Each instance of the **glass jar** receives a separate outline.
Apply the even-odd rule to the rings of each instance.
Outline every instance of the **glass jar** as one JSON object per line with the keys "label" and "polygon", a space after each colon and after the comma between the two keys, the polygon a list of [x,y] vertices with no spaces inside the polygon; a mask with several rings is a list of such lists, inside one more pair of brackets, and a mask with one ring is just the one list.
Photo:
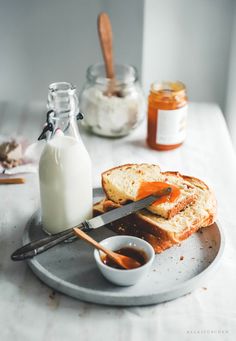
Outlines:
{"label": "glass jar", "polygon": [[97,64],[89,67],[87,71],[87,81],[80,95],[80,106],[82,111],[86,114],[82,124],[90,131],[101,136],[114,137],[118,137],[126,135],[132,131],[140,123],[144,116],[146,108],[146,104],[144,94],[138,81],[138,74],[135,67],[127,65],[115,65],[115,79],[112,86],[114,94],[109,94],[109,89],[112,80],[106,78],[105,73],[105,69],[103,64]]}
{"label": "glass jar", "polygon": [[43,227],[46,232],[50,234],[54,234],[75,226],[92,217],[92,180],[91,161],[88,153],[83,143],[78,130],[77,120],[82,118],[79,112],[76,90],[70,83],[62,82],[54,83],[49,86],[48,101],[48,105],[47,122],[39,139],[47,138],[47,140],[39,161],[39,170],[40,190],[42,221]]}
{"label": "glass jar", "polygon": [[187,101],[186,88],[184,84],[180,82],[172,82],[166,81],[161,83],[154,83],[151,87],[150,94],[148,100],[148,125],[147,142],[150,147],[157,150],[170,150],[179,147],[183,142],[186,136],[187,105]]}

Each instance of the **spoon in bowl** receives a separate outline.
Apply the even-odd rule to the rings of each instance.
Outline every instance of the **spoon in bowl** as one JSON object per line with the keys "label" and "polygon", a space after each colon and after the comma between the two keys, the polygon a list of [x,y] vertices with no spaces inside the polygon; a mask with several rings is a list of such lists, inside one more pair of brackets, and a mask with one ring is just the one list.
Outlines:
{"label": "spoon in bowl", "polygon": [[139,262],[130,257],[119,254],[108,249],[107,249],[99,243],[84,232],[78,228],[73,228],[75,234],[88,243],[92,245],[97,249],[101,251],[106,254],[109,258],[122,268],[128,270],[140,267],[141,265]]}

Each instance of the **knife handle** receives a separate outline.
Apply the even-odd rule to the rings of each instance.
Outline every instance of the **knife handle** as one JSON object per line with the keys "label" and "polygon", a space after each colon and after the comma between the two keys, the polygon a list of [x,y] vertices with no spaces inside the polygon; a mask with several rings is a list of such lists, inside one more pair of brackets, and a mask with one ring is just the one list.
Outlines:
{"label": "knife handle", "polygon": [[[32,258],[37,255],[42,253],[49,249],[70,238],[74,236],[76,235],[74,234],[73,229],[69,229],[59,233],[49,236],[46,237],[36,241],[33,241],[16,250],[11,256],[12,261],[19,261],[28,259]],[[77,227],[85,231],[87,231],[90,229],[83,223]]]}

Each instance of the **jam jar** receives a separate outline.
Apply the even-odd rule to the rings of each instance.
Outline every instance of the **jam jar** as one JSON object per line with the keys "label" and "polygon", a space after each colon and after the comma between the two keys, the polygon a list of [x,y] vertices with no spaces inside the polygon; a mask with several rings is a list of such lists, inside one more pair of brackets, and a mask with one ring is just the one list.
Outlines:
{"label": "jam jar", "polygon": [[187,107],[187,100],[186,87],[182,82],[176,81],[177,82],[164,81],[164,82],[152,84],[148,100],[148,123],[147,142],[150,147],[157,150],[170,150],[179,147],[185,139],[186,135]]}
{"label": "jam jar", "polygon": [[115,65],[115,78],[113,81],[113,92],[109,94],[108,92],[111,80],[106,77],[104,64],[96,64],[89,67],[87,71],[87,80],[80,94],[80,108],[85,114],[84,119],[82,124],[91,132],[101,136],[112,137],[117,137],[124,136],[128,134],[137,127],[144,117],[146,109],[146,103],[144,95],[138,80],[138,73],[135,67],[128,65]]}

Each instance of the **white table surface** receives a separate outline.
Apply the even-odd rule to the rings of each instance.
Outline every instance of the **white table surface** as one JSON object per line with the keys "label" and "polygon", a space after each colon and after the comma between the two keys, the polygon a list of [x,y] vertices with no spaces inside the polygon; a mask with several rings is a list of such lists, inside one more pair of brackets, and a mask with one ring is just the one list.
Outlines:
{"label": "white table surface", "polygon": [[[216,104],[190,104],[189,114],[188,137],[183,146],[175,150],[167,152],[159,152],[148,149],[145,143],[146,131],[145,123],[128,137],[114,140],[101,138],[83,133],[83,138],[93,162],[94,185],[98,185],[101,172],[110,167],[124,163],[147,162],[160,164],[163,170],[175,170],[201,178],[214,188],[218,199],[219,209],[218,217],[222,224],[226,238],[226,246],[224,255],[217,271],[206,282],[204,286],[185,296],[167,303],[145,307],[123,308],[100,306],[79,301],[58,293],[53,293],[51,289],[38,280],[24,262],[13,263],[10,259],[10,254],[21,245],[21,238],[26,222],[38,207],[39,199],[37,174],[26,174],[26,185],[1,185],[0,190],[0,340],[30,341],[91,340],[135,341],[162,340],[234,340],[236,336],[236,223],[235,219],[236,171],[236,158],[222,113]],[[0,134],[11,136],[15,134],[20,135],[31,141],[36,140],[45,118],[41,105],[18,106],[11,104],[0,104]]]}

